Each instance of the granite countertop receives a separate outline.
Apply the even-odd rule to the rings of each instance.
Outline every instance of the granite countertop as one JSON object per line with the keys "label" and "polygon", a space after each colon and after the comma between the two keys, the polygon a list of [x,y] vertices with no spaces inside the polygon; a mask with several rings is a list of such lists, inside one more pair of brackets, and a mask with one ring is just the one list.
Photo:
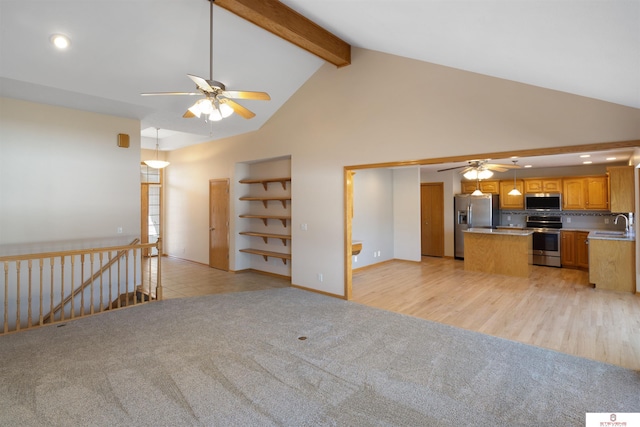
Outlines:
{"label": "granite countertop", "polygon": [[485,234],[502,235],[506,235],[527,236],[533,234],[534,230],[530,230],[515,228],[499,228],[495,229],[489,228],[469,228],[463,232],[470,233]]}

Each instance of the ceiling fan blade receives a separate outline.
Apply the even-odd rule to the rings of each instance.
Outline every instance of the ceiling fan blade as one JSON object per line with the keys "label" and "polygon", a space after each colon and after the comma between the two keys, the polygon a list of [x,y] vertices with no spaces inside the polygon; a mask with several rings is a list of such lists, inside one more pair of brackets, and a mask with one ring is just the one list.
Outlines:
{"label": "ceiling fan blade", "polygon": [[142,93],[139,95],[144,96],[153,96],[172,95],[202,95],[202,93],[198,92],[150,92],[148,93]]}
{"label": "ceiling fan blade", "polygon": [[234,111],[236,113],[246,119],[250,119],[254,117],[255,113],[252,112],[246,108],[235,102],[231,100],[223,98],[219,98],[219,102],[222,103],[229,105]]}
{"label": "ceiling fan blade", "polygon": [[488,169],[495,170],[501,172],[503,172],[509,169],[518,169],[522,167],[517,165],[497,164],[485,164],[484,167]]}
{"label": "ceiling fan blade", "polygon": [[196,117],[195,114],[194,114],[189,110],[188,110],[184,113],[183,118],[192,118]]}
{"label": "ceiling fan blade", "polygon": [[197,86],[197,87],[206,92],[214,92],[214,90],[209,84],[206,80],[200,77],[188,74],[187,75]]}
{"label": "ceiling fan blade", "polygon": [[264,92],[244,91],[228,91],[224,90],[226,91],[222,91],[221,95],[228,98],[240,99],[259,100],[269,100],[271,99],[268,93]]}
{"label": "ceiling fan blade", "polygon": [[456,167],[447,168],[438,170],[436,171],[439,172],[445,171],[458,169],[463,168],[468,166],[458,166]]}

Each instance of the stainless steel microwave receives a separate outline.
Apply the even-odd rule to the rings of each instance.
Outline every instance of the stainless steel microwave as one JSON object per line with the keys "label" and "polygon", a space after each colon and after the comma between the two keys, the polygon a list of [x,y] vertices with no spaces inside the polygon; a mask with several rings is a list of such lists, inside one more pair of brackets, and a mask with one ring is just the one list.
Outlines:
{"label": "stainless steel microwave", "polygon": [[525,210],[546,211],[561,211],[562,207],[562,195],[559,193],[525,193]]}

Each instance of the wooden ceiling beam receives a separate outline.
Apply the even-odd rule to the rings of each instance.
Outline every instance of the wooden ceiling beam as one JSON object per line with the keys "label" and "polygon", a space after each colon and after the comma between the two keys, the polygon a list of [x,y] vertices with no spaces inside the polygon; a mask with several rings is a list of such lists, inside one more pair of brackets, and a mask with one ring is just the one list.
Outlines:
{"label": "wooden ceiling beam", "polygon": [[351,64],[351,46],[339,38],[277,0],[212,0],[217,5],[294,44],[327,61],[339,67]]}

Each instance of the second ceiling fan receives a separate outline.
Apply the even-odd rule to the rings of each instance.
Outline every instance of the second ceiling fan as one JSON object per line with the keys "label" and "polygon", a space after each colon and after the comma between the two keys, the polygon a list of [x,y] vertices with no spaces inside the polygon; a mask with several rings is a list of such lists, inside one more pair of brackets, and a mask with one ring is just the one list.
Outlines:
{"label": "second ceiling fan", "polygon": [[213,0],[208,0],[210,4],[210,71],[208,80],[194,75],[186,74],[196,85],[197,92],[155,92],[141,93],[142,96],[182,95],[191,96],[205,95],[205,96],[194,103],[183,115],[184,118],[203,117],[212,121],[218,121],[229,116],[235,112],[242,117],[249,120],[255,116],[253,112],[234,101],[231,99],[265,100],[271,99],[268,93],[264,92],[249,91],[227,90],[224,84],[213,79]]}
{"label": "second ceiling fan", "polygon": [[464,175],[468,179],[486,179],[493,175],[493,171],[500,172],[504,172],[510,169],[517,169],[521,168],[514,163],[514,165],[489,163],[490,158],[483,160],[469,160],[466,165],[442,169],[436,171],[439,172],[457,169],[461,169],[460,173]]}

